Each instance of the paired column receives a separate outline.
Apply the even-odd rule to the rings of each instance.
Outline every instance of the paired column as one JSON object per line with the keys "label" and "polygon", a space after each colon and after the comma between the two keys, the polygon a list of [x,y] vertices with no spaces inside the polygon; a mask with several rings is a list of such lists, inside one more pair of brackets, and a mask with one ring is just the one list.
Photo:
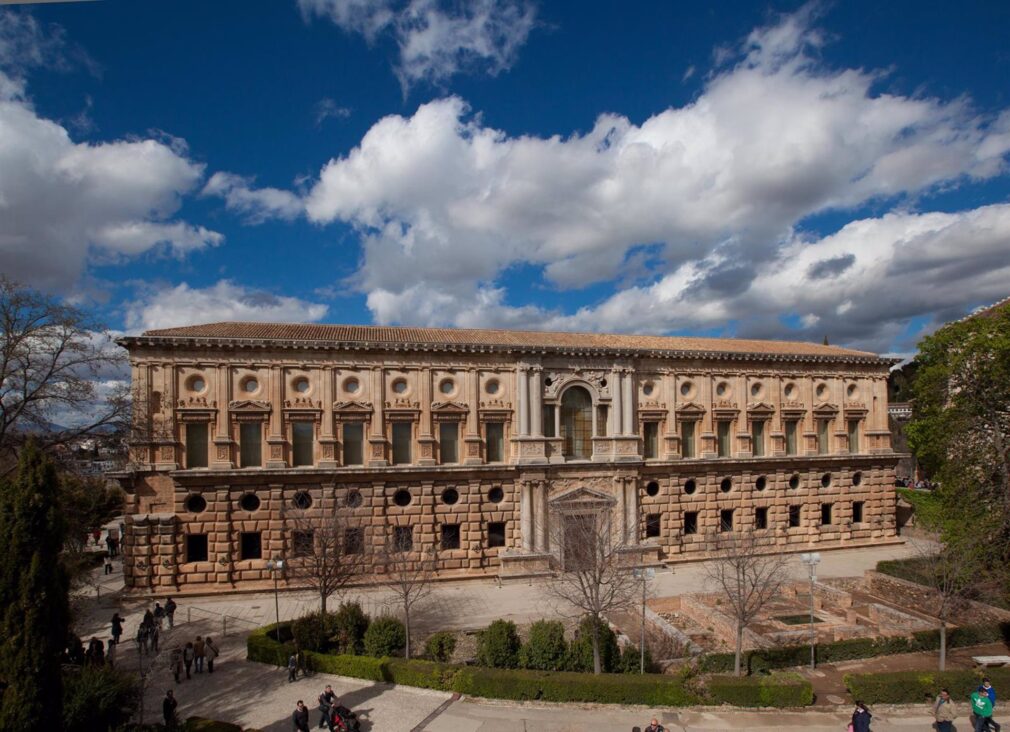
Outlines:
{"label": "paired column", "polygon": [[623,434],[623,393],[622,382],[623,378],[620,369],[614,368],[611,373],[612,395],[611,415],[609,419],[608,434],[612,436]]}
{"label": "paired column", "polygon": [[543,432],[542,421],[543,417],[542,394],[542,369],[538,365],[532,368],[529,380],[530,404],[530,430],[532,435],[536,437],[543,437]]}
{"label": "paired column", "polygon": [[518,436],[525,436],[529,435],[530,415],[529,392],[529,374],[528,369],[524,364],[517,367],[517,387],[518,393],[519,415],[517,430]]}
{"label": "paired column", "polygon": [[521,481],[521,521],[522,547],[525,552],[532,552],[535,546],[534,525],[533,488],[533,481]]}

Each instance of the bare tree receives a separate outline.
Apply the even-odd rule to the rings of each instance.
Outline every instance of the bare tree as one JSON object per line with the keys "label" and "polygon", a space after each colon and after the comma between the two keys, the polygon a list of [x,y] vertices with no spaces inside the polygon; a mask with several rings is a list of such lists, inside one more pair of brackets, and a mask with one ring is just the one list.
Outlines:
{"label": "bare tree", "polygon": [[618,530],[611,532],[611,510],[607,507],[590,511],[560,512],[551,517],[551,544],[557,551],[558,570],[544,582],[546,593],[561,604],[560,613],[565,606],[574,609],[579,616],[589,616],[594,620],[592,641],[594,674],[602,673],[599,632],[600,624],[606,622],[607,614],[632,607],[640,593],[641,585],[628,562],[624,543]]}
{"label": "bare tree", "polygon": [[0,276],[0,461],[2,473],[10,472],[20,445],[28,434],[33,434],[43,449],[66,444],[76,438],[106,429],[127,427],[130,405],[126,355],[114,343],[106,330],[82,311]]}
{"label": "bare tree", "polygon": [[730,615],[735,623],[735,651],[734,674],[740,677],[744,630],[771,601],[780,595],[783,585],[788,578],[788,555],[762,553],[760,547],[752,533],[726,531],[713,535],[710,539],[710,545],[717,555],[706,564],[706,574],[709,581],[725,601]]}
{"label": "bare tree", "polygon": [[363,549],[360,537],[361,529],[350,525],[337,509],[324,505],[318,509],[298,508],[298,502],[307,500],[308,493],[295,495],[296,508],[285,510],[285,521],[291,532],[291,556],[288,561],[289,572],[292,577],[315,590],[319,598],[321,613],[326,614],[328,598],[343,589],[359,577],[363,569]]}
{"label": "bare tree", "polygon": [[405,657],[411,658],[411,623],[412,613],[433,591],[435,560],[434,554],[430,552],[414,552],[412,534],[405,531],[390,535],[377,555],[377,568],[382,570],[381,582],[392,592],[400,609],[403,613],[406,636]]}

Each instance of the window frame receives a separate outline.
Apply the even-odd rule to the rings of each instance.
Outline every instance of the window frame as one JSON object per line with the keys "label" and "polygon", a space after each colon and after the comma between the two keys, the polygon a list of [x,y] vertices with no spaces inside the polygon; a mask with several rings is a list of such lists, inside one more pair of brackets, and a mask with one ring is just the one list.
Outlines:
{"label": "window frame", "polygon": [[[209,535],[204,532],[186,533],[185,550],[186,563],[204,562],[209,561]],[[193,557],[191,549],[191,541],[202,539],[203,543],[203,557]]]}
{"label": "window frame", "polygon": [[[486,462],[491,463],[502,463],[506,461],[505,446],[505,425],[504,421],[484,421],[485,454]],[[500,431],[500,435],[496,435],[493,440],[491,433],[492,427],[495,432]]]}
{"label": "window frame", "polygon": [[[185,447],[186,469],[209,468],[210,452],[209,446],[210,440],[210,421],[200,421],[184,422],[185,438]],[[191,433],[196,430],[203,430],[203,439],[194,439]],[[202,464],[193,464],[201,460],[194,460],[193,457],[201,457],[202,452]]]}
{"label": "window frame", "polygon": [[[461,525],[458,523],[442,523],[439,538],[439,546],[441,551],[451,551],[461,549]],[[454,534],[455,541],[447,545],[447,538],[452,538],[452,534]]]}
{"label": "window frame", "polygon": [[[352,421],[342,423],[341,429],[342,447],[342,464],[346,466],[353,465],[364,465],[365,459],[365,423],[362,421]],[[348,443],[357,444],[357,460],[353,461],[349,459]],[[353,441],[348,439],[348,430],[356,431],[360,431],[360,437]]]}
{"label": "window frame", "polygon": [[[460,462],[459,457],[459,444],[460,422],[453,420],[438,421],[439,439],[439,460],[440,464],[457,464]],[[447,459],[447,445],[451,445],[451,459]],[[447,431],[451,428],[452,432],[451,439],[446,439]]]}
{"label": "window frame", "polygon": [[413,437],[414,425],[413,421],[403,420],[393,420],[390,424],[390,435],[391,447],[390,456],[392,465],[410,465],[413,461]]}
{"label": "window frame", "polygon": [[[254,421],[239,421],[239,467],[243,469],[255,468],[259,468],[263,466],[263,430],[264,423],[260,420]],[[251,432],[255,431],[256,435],[255,445],[256,455],[256,459],[247,461],[247,457],[251,457],[251,455],[247,455],[247,448],[251,454],[252,449],[252,445],[246,438],[246,430]]]}
{"label": "window frame", "polygon": [[[507,526],[507,521],[486,522],[486,546],[488,549],[497,548],[503,548],[506,546]],[[500,527],[500,531],[492,528],[494,527]]]}
{"label": "window frame", "polygon": [[[291,434],[291,467],[313,467],[315,459],[315,425],[313,420],[292,420],[290,424]],[[307,427],[308,442],[305,441]]]}

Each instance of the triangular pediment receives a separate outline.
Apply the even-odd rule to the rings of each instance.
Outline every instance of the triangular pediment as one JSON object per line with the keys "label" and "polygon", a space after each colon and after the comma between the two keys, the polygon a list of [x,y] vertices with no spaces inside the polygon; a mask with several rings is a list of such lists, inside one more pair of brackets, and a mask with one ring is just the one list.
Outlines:
{"label": "triangular pediment", "polygon": [[764,402],[758,402],[747,406],[748,413],[752,414],[769,415],[773,414],[775,410],[772,404]]}
{"label": "triangular pediment", "polygon": [[447,401],[443,402],[436,402],[432,404],[431,411],[438,414],[466,414],[468,410],[466,406],[460,403],[451,401]]}
{"label": "triangular pediment", "polygon": [[813,409],[814,414],[822,416],[836,414],[839,410],[837,406],[829,403],[822,403],[815,406]]}
{"label": "triangular pediment", "polygon": [[371,413],[373,405],[369,402],[365,402],[352,400],[350,401],[342,401],[333,403],[333,411],[342,413]]}
{"label": "triangular pediment", "polygon": [[270,411],[270,403],[258,400],[238,400],[230,402],[229,406],[229,410],[234,413],[261,413]]}
{"label": "triangular pediment", "polygon": [[677,407],[677,413],[681,415],[703,415],[705,412],[705,408],[701,405],[695,402],[687,402]]}
{"label": "triangular pediment", "polygon": [[611,505],[616,504],[616,499],[608,493],[587,487],[578,487],[551,498],[549,502],[551,506],[556,508],[586,506],[586,505],[597,506],[602,504]]}

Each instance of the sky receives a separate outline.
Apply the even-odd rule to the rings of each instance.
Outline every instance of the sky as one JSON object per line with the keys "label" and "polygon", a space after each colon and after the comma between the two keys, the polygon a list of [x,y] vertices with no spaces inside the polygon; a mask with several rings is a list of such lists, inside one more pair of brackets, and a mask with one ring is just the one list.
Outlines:
{"label": "sky", "polygon": [[1010,4],[994,2],[644,2],[452,0],[99,0],[0,7],[0,273],[98,313],[111,329],[125,332],[223,320],[359,323],[682,334],[822,341],[891,354],[907,354],[938,325],[1010,295]]}

